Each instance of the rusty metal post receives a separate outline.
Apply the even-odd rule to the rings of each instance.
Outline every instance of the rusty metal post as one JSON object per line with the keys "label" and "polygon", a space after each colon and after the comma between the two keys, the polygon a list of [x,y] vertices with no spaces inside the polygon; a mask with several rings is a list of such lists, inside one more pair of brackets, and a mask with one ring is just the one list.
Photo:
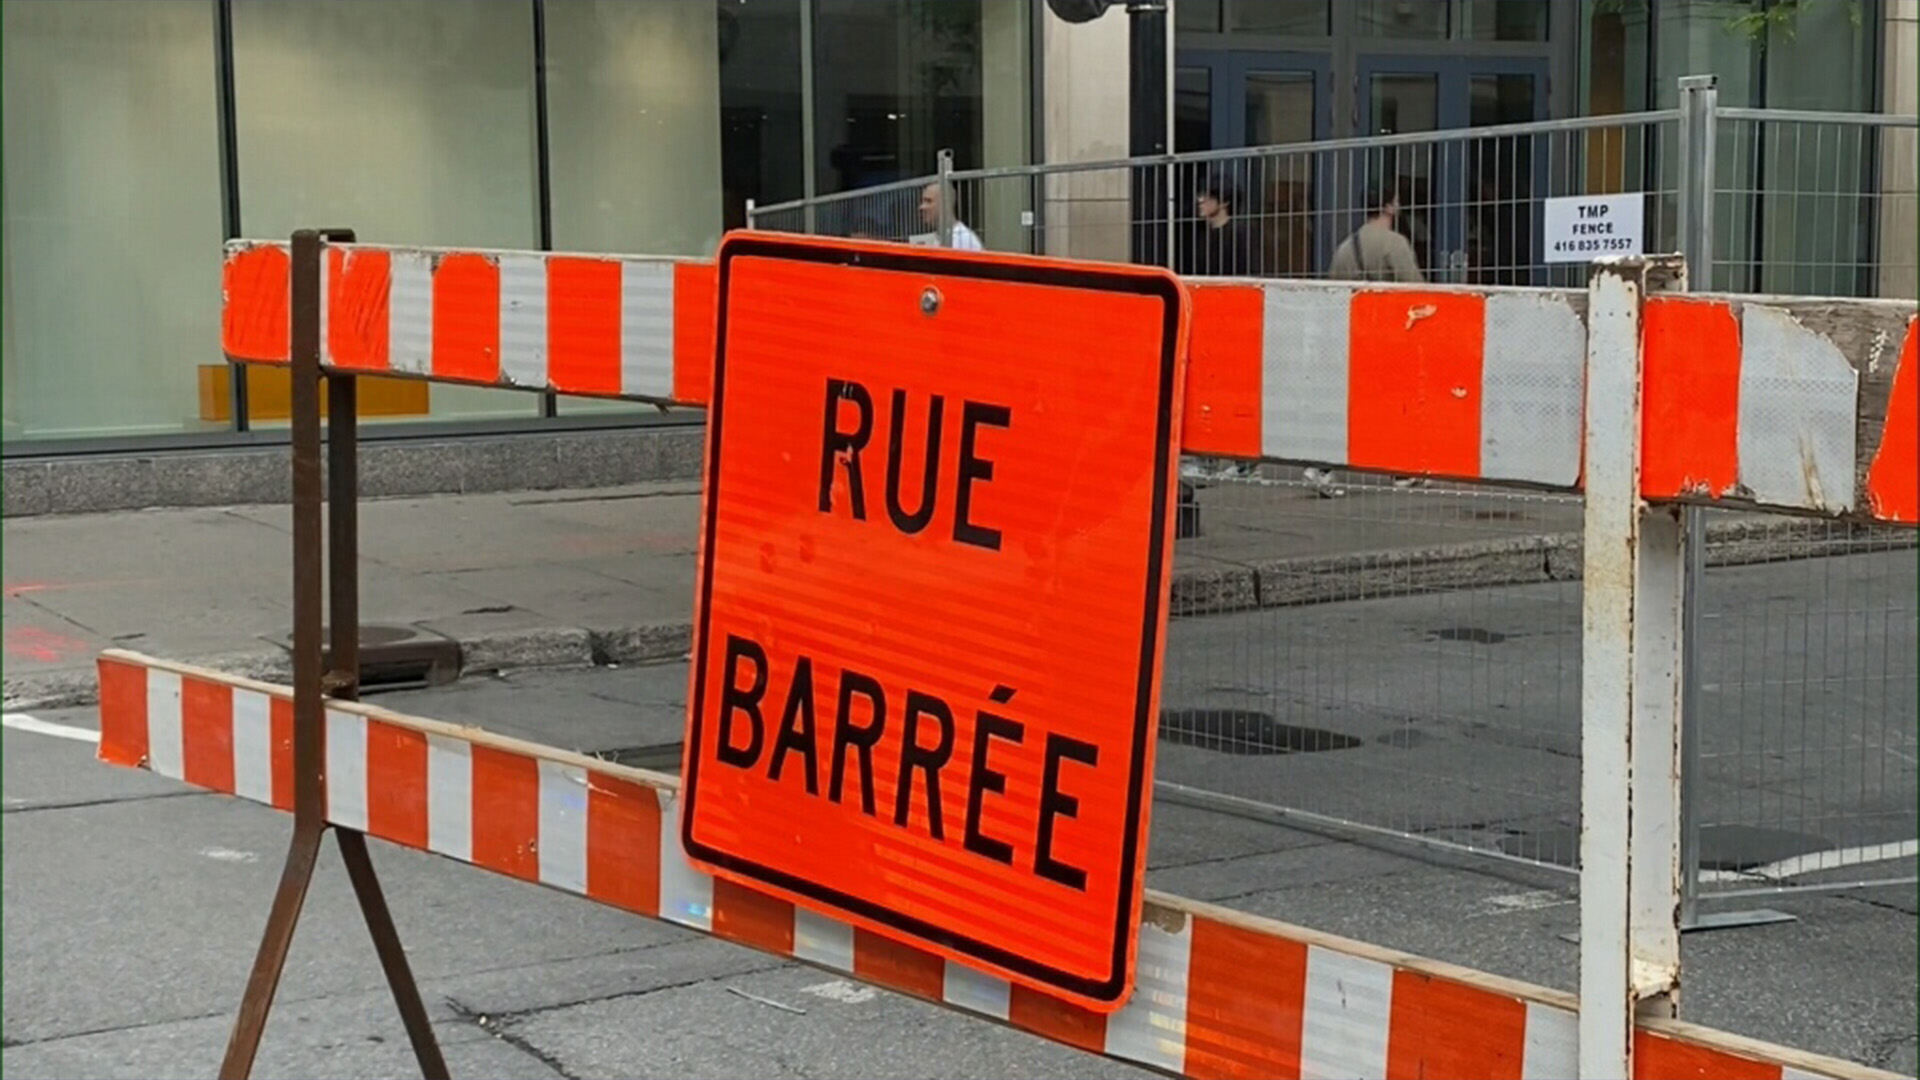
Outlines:
{"label": "rusty metal post", "polygon": [[[219,1075],[224,1080],[243,1080],[250,1075],[326,830],[325,698],[358,699],[359,657],[357,490],[357,386],[353,375],[328,376],[327,476],[322,482],[321,366],[322,241],[352,243],[352,230],[299,230],[292,236],[290,284],[291,451],[293,474],[293,752],[295,829],[279,885]],[[336,829],[342,856],[421,1069],[427,1080],[445,1080],[449,1074],[380,887],[362,832]],[[322,597],[323,558],[328,559],[330,596]],[[330,538],[322,535],[322,500],[331,503],[326,516]],[[331,631],[330,647],[323,653],[323,612]]]}
{"label": "rusty metal post", "polygon": [[1580,862],[1579,1074],[1583,1080],[1626,1080],[1633,1075],[1633,1045],[1637,1017],[1675,1015],[1678,1006],[1681,880],[1680,761],[1687,533],[1677,505],[1649,506],[1641,498],[1642,317],[1646,296],[1685,271],[1679,256],[1633,257],[1596,261],[1589,285],[1585,455],[1586,469],[1583,548],[1582,755]]}
{"label": "rusty metal post", "polygon": [[298,230],[291,238],[290,323],[293,592],[293,710],[294,832],[282,874],[219,1075],[224,1080],[242,1080],[250,1074],[303,904],[325,828],[325,759],[321,637],[322,601],[322,498],[320,396],[321,260],[324,252],[318,230]]}
{"label": "rusty metal post", "polygon": [[[357,492],[357,378],[337,371],[327,376],[329,403],[327,426],[328,498],[329,669],[325,681],[330,697],[356,701],[360,692]],[[335,836],[372,940],[423,1076],[429,1080],[446,1080],[450,1075],[377,876],[364,834],[354,829],[335,828]]]}

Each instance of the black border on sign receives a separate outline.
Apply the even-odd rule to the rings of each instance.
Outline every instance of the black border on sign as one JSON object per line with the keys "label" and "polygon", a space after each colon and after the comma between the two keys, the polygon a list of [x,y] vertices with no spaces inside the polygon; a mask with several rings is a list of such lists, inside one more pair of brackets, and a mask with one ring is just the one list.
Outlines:
{"label": "black border on sign", "polygon": [[[718,259],[715,352],[708,406],[709,432],[698,618],[693,630],[694,684],[683,790],[681,837],[685,850],[695,858],[952,949],[1067,992],[1102,1002],[1118,1002],[1126,991],[1126,966],[1134,882],[1141,854],[1140,818],[1148,735],[1153,726],[1153,660],[1159,644],[1169,496],[1175,470],[1171,450],[1181,291],[1176,280],[1132,269],[1123,273],[1091,267],[991,262],[917,250],[894,252],[735,233],[722,245]],[[724,413],[730,265],[735,257],[766,257],[913,273],[1141,295],[1162,299],[1164,305],[1152,502],[1128,799],[1111,963],[1104,979],[1078,976],[865,900],[702,844],[692,837],[706,693],[707,662]]]}

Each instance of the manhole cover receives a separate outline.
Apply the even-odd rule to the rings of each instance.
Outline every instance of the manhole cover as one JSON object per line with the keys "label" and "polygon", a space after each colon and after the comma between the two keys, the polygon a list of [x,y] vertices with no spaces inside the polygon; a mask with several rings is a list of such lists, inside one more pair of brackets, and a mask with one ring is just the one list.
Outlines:
{"label": "manhole cover", "polygon": [[[358,632],[361,693],[444,685],[458,678],[461,668],[461,650],[458,642],[442,635],[411,626],[387,624],[361,624]],[[331,631],[324,625],[321,632],[323,666],[331,663]],[[289,633],[272,640],[291,651],[293,636]]]}
{"label": "manhole cover", "polygon": [[1509,635],[1476,627],[1449,627],[1428,631],[1431,637],[1439,640],[1452,641],[1464,641],[1479,644],[1495,644],[1503,642],[1508,639]]}
{"label": "manhole cover", "polygon": [[1361,739],[1324,729],[1279,723],[1270,713],[1241,709],[1179,709],[1162,711],[1160,722],[1160,737],[1168,742],[1237,755],[1262,755],[1316,752],[1345,749],[1361,745]]}

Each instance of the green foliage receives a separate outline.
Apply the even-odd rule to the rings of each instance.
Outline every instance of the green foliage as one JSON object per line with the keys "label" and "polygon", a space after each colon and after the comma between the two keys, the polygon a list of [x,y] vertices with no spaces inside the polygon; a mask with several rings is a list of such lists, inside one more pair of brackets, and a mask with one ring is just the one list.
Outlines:
{"label": "green foliage", "polygon": [[[1745,35],[1749,40],[1763,48],[1776,33],[1786,40],[1793,40],[1801,15],[1835,3],[1845,3],[1850,23],[1857,29],[1864,19],[1862,0],[1749,0],[1747,13],[1732,17],[1725,23],[1729,32]],[[1649,0],[1593,0],[1592,13],[1596,16],[1634,13],[1644,16],[1649,12]],[[1662,0],[1667,4],[1684,0]]]}

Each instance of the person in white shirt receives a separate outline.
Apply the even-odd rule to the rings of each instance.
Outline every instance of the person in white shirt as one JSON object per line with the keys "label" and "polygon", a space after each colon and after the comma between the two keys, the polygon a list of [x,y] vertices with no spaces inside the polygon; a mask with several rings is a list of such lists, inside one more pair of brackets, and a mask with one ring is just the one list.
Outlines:
{"label": "person in white shirt", "polygon": [[[941,215],[941,197],[940,186],[937,182],[926,185],[921,194],[919,205],[919,213],[923,224],[934,230],[937,238]],[[958,250],[985,251],[984,246],[977,234],[956,215],[952,223],[951,247]]]}

